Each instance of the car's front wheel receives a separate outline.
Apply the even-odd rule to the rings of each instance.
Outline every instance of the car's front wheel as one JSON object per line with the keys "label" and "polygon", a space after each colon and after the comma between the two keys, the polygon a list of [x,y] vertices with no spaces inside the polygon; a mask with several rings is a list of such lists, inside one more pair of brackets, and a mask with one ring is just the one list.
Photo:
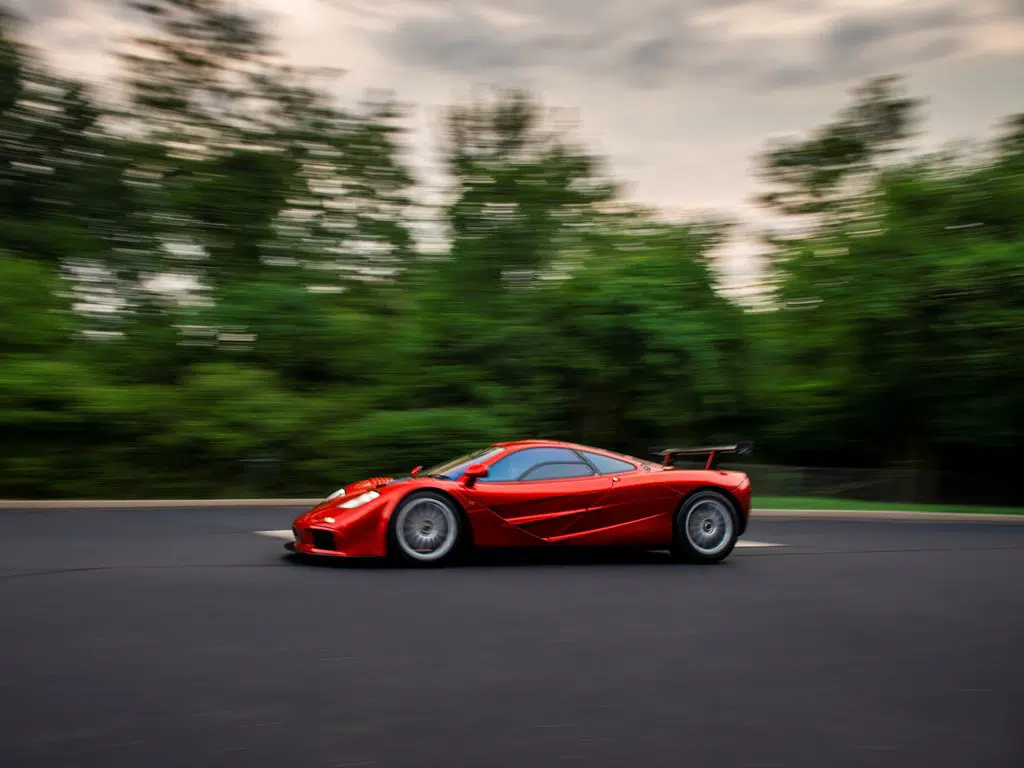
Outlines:
{"label": "car's front wheel", "polygon": [[673,553],[677,558],[686,562],[704,564],[715,563],[725,559],[732,551],[738,538],[737,522],[733,506],[722,493],[712,490],[704,490],[696,493],[687,498],[676,512]]}
{"label": "car's front wheel", "polygon": [[457,554],[462,537],[462,519],[458,510],[452,501],[443,494],[432,491],[423,491],[412,494],[401,501],[392,515],[390,529],[393,555],[405,563],[421,566],[447,564]]}

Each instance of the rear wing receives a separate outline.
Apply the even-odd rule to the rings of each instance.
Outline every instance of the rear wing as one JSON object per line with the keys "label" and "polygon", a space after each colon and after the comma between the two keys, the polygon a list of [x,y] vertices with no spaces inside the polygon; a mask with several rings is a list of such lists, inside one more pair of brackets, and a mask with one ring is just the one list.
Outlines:
{"label": "rear wing", "polygon": [[732,445],[709,446],[705,447],[673,448],[657,449],[653,451],[654,455],[662,457],[663,466],[670,466],[675,457],[688,456],[700,456],[707,455],[705,469],[709,470],[713,468],[715,460],[720,454],[746,456],[753,452],[753,442],[740,442]]}

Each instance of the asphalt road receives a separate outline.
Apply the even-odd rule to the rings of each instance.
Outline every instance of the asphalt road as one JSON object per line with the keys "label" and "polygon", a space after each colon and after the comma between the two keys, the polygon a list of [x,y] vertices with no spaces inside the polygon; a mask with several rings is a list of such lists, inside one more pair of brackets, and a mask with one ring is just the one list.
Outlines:
{"label": "asphalt road", "polygon": [[746,538],[784,546],[739,548],[726,563],[712,567],[677,566],[659,555],[485,558],[465,567],[428,572],[365,566],[314,566],[289,561],[279,541],[252,532],[289,527],[292,510],[7,511],[0,513],[0,765],[81,768],[383,766],[611,766],[627,768],[695,766],[1024,767],[1024,525],[754,521]]}

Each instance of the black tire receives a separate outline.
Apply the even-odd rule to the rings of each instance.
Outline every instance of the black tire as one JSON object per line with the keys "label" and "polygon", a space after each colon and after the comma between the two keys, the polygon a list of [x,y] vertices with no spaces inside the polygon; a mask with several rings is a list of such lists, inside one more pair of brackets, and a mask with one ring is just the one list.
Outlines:
{"label": "black tire", "polygon": [[683,562],[695,564],[711,564],[720,562],[729,556],[734,548],[739,536],[738,520],[734,505],[726,495],[713,489],[699,491],[686,498],[677,511],[674,520],[672,553],[675,558]]}
{"label": "black tire", "polygon": [[[460,508],[450,497],[437,491],[424,490],[415,492],[404,498],[396,507],[389,522],[389,555],[400,564],[418,567],[437,567],[452,564],[464,554],[468,537],[468,525]],[[417,547],[410,537],[417,535],[410,528],[414,520],[413,515],[424,518],[425,525],[419,529],[421,535],[420,544],[426,543],[432,535],[440,531],[441,541],[432,551]]]}

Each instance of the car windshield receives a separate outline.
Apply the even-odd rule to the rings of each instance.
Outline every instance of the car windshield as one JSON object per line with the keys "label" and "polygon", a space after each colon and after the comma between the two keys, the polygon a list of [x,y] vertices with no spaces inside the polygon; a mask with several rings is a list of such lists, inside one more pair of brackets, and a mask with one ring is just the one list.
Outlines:
{"label": "car windshield", "polygon": [[467,467],[475,463],[481,462],[503,451],[503,446],[490,446],[438,465],[427,470],[422,474],[440,479],[457,480],[461,477]]}

